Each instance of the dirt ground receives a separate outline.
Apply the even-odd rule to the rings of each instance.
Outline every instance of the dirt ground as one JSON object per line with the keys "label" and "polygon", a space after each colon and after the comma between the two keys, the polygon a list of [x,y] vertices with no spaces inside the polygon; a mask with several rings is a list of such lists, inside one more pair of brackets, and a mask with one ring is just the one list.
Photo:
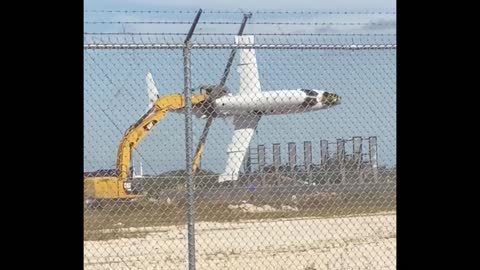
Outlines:
{"label": "dirt ground", "polygon": [[[196,254],[197,258],[196,269],[286,269],[300,269],[304,270],[327,269],[396,269],[396,212],[385,212],[370,215],[323,218],[305,218],[247,221],[226,223],[210,222],[199,222],[195,224]],[[186,269],[187,259],[187,234],[186,225],[182,226],[165,226],[142,228],[120,228],[121,231],[127,231],[137,236],[104,241],[84,241],[84,269]]]}

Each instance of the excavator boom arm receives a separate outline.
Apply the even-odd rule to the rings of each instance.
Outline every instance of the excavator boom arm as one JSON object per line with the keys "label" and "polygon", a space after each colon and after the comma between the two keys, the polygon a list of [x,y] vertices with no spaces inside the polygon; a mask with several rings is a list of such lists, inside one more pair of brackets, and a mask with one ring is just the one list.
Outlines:
{"label": "excavator boom arm", "polygon": [[[119,174],[119,181],[124,182],[128,177],[131,155],[132,150],[137,146],[139,142],[149,134],[150,130],[164,118],[169,111],[181,109],[185,107],[185,100],[183,95],[177,94],[159,97],[151,110],[144,115],[140,120],[128,129],[119,146],[118,152],[117,167]],[[192,105],[198,104],[206,100],[205,95],[192,95]]]}

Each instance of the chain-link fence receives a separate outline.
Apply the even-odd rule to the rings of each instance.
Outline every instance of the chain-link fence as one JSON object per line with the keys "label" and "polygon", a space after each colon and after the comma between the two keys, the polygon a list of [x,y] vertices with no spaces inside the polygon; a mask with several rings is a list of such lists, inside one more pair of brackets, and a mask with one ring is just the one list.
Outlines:
{"label": "chain-link fence", "polygon": [[[85,166],[84,269],[187,269],[189,232],[194,233],[196,269],[394,269],[396,265],[396,55],[395,36],[358,36],[308,37],[253,35],[193,36],[186,56],[183,37],[136,36],[132,35],[118,36],[108,35],[86,42],[84,52],[84,162]],[[186,108],[192,114],[191,174],[186,169],[186,141],[188,134]],[[187,225],[189,195],[193,196],[193,224]],[[191,109],[183,96],[185,82],[191,92]],[[194,194],[187,191],[189,180],[193,181]]]}

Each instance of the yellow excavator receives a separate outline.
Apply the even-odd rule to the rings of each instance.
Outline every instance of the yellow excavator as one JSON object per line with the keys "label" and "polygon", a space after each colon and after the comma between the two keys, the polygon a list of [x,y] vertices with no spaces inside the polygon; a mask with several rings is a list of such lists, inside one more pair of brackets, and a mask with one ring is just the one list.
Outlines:
{"label": "yellow excavator", "polygon": [[[169,111],[183,109],[185,106],[185,100],[183,95],[179,94],[173,94],[157,98],[151,108],[134,124],[127,130],[120,144],[118,149],[116,169],[117,176],[109,176],[87,177],[84,184],[85,190],[84,194],[87,199],[129,199],[141,197],[143,195],[132,194],[130,183],[128,181],[131,156],[132,151],[142,139],[146,137],[151,129],[160,121],[164,118]],[[199,95],[192,95],[192,105],[198,105],[207,100],[207,97],[204,93]],[[197,159],[198,164],[201,161]]]}

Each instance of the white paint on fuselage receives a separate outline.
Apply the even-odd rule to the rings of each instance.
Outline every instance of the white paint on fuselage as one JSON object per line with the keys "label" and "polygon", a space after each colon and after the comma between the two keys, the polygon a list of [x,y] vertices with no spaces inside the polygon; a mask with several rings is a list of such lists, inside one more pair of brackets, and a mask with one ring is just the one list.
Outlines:
{"label": "white paint on fuselage", "polygon": [[238,95],[229,95],[221,97],[215,101],[215,105],[216,113],[220,116],[243,115],[256,113],[260,113],[263,115],[274,115],[296,113],[319,110],[327,107],[321,103],[321,98],[324,91],[318,90],[313,90],[319,93],[318,94],[317,99],[318,103],[310,106],[303,106],[307,94],[300,90],[278,90],[276,91],[264,91],[256,94]]}
{"label": "white paint on fuselage", "polygon": [[[253,114],[270,115],[276,115],[309,112],[328,108],[329,107],[322,103],[322,96],[327,91],[319,90],[310,90],[318,93],[317,97],[306,95],[308,94],[298,88],[297,90],[284,90],[264,91],[256,93],[242,94],[232,95],[234,94],[228,94],[215,100],[214,108],[215,108],[216,117],[223,118],[238,115],[249,115]],[[193,106],[192,111],[195,116],[199,118],[205,116],[205,113],[201,106]],[[307,97],[316,98],[318,102],[314,105],[309,105],[305,106],[304,103]],[[177,113],[184,113],[184,108],[173,111]]]}

